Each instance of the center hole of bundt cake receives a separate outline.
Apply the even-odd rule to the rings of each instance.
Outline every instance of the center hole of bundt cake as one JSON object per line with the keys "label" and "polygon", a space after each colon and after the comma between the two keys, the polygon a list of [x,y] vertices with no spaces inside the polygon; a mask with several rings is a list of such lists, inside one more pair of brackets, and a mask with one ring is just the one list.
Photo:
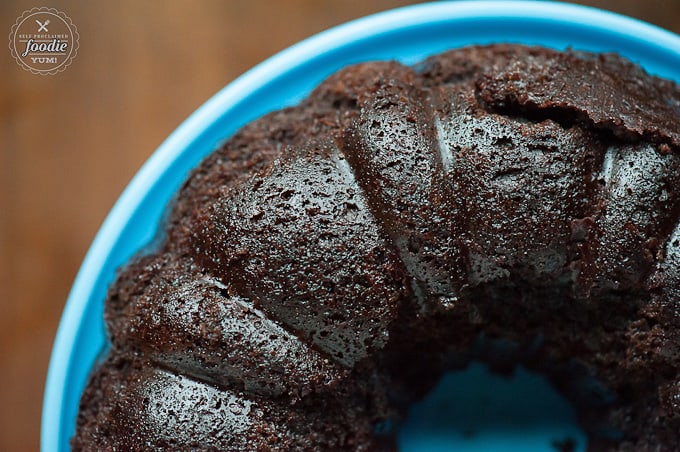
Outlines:
{"label": "center hole of bundt cake", "polygon": [[578,425],[575,411],[571,404],[555,390],[545,377],[518,366],[512,375],[502,376],[491,373],[481,362],[474,362],[463,371],[446,373],[424,398],[410,407],[406,419],[397,432],[398,449],[403,452],[415,452],[427,450],[485,451],[496,450],[519,450],[533,452],[582,451],[586,449],[586,435]]}
{"label": "center hole of bundt cake", "polygon": [[399,357],[386,353],[393,365],[391,373],[412,395],[397,403],[406,414],[405,419],[397,428],[398,445],[401,451],[434,450],[462,450],[584,451],[587,446],[586,436],[594,435],[607,441],[617,438],[620,432],[602,417],[616,402],[629,397],[625,375],[614,377],[623,357],[621,353],[629,339],[626,332],[646,298],[643,294],[609,293],[585,299],[573,294],[566,284],[555,287],[537,287],[515,283],[494,287],[488,286],[469,296],[467,304],[454,306],[444,314],[438,313],[402,334],[407,338],[398,345]]}

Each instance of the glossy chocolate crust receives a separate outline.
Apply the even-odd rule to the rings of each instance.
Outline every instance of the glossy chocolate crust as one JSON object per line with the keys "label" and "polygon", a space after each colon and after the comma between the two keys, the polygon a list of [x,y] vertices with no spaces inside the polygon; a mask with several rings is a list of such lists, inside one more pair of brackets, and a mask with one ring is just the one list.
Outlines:
{"label": "glossy chocolate crust", "polygon": [[390,61],[351,66],[331,76],[298,106],[274,112],[246,126],[195,169],[175,199],[162,243],[154,253],[134,259],[120,274],[106,301],[106,321],[113,349],[95,372],[82,398],[73,450],[149,450],[161,448],[216,450],[395,450],[393,434],[383,426],[398,423],[410,403],[430,389],[442,373],[482,359],[498,372],[510,372],[518,363],[545,374],[574,404],[589,436],[589,450],[673,450],[680,442],[680,90],[675,84],[651,76],[635,65],[616,56],[507,45],[455,49],[409,67]]}

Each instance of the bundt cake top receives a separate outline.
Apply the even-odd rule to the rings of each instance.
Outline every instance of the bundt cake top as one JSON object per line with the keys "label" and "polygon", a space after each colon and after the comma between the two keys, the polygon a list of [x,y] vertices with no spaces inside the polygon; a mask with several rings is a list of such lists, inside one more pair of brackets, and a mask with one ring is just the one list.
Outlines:
{"label": "bundt cake top", "polygon": [[[593,374],[619,399],[609,420],[624,431],[630,445],[661,444],[680,420],[678,375],[680,310],[680,89],[672,82],[656,78],[618,56],[510,45],[494,45],[451,50],[410,67],[392,61],[354,65],[331,76],[298,106],[274,112],[246,126],[200,164],[179,192],[168,220],[166,238],[158,250],[129,264],[111,289],[106,304],[106,321],[113,344],[110,356],[91,383],[83,398],[75,449],[112,444],[213,448],[369,448],[382,441],[373,434],[375,424],[400,412],[447,369],[476,358],[500,365],[522,362],[546,373],[588,417],[609,403],[609,396],[586,401],[578,382]],[[474,349],[480,334],[514,343],[503,352]]]}

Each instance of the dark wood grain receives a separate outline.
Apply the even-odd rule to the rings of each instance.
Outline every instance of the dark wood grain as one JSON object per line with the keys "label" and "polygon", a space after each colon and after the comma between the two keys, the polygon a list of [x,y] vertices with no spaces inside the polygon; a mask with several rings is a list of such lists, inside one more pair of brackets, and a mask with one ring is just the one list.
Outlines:
{"label": "dark wood grain", "polygon": [[[0,36],[7,36],[16,18],[25,10],[45,4],[68,13],[80,32],[80,51],[75,61],[66,71],[54,76],[35,76],[17,67],[4,43],[0,69],[0,451],[37,450],[43,386],[52,342],[68,291],[86,251],[103,219],[131,177],[159,144],[190,113],[232,79],[269,56],[303,38],[346,20],[412,2],[404,1],[327,1],[299,0],[283,2],[252,0],[241,2],[210,1],[137,2],[132,0],[109,2],[7,0],[0,4]],[[675,0],[650,1],[601,1],[578,2],[626,13],[680,33],[680,3]]]}

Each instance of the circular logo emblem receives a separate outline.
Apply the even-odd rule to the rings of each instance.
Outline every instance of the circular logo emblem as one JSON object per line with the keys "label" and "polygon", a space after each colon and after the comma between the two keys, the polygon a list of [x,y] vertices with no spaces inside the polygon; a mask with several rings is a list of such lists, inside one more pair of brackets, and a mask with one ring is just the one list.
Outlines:
{"label": "circular logo emblem", "polygon": [[47,75],[54,74],[64,70],[76,56],[79,44],[79,37],[76,27],[67,15],[53,8],[40,7],[25,11],[17,20],[13,26],[9,36],[9,44],[12,55],[21,67],[35,74]]}

